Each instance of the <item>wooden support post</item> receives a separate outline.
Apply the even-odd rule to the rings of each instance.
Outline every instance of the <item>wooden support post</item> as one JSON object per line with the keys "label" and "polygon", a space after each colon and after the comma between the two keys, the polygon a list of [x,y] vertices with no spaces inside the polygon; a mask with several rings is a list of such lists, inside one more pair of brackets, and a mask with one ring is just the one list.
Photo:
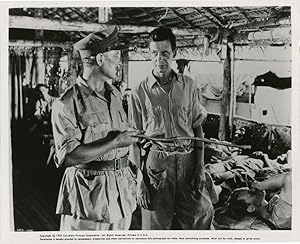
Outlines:
{"label": "wooden support post", "polygon": [[[43,41],[44,37],[44,30],[40,29],[41,30],[35,30],[35,40],[42,41]],[[44,17],[43,16],[43,9],[41,8],[37,8],[36,10],[35,8],[34,16],[40,18]]]}
{"label": "wooden support post", "polygon": [[78,72],[78,63],[80,60],[79,52],[73,48],[68,51],[68,62],[69,76],[70,84],[68,85],[72,85],[75,84],[77,78]]}
{"label": "wooden support post", "polygon": [[98,10],[98,22],[101,23],[106,23],[110,21],[112,16],[112,11],[110,7],[99,7]]}
{"label": "wooden support post", "polygon": [[[45,70],[44,55],[44,51],[42,46],[36,48],[36,83],[45,83]],[[42,30],[35,30],[35,40],[40,41],[43,43],[44,35],[44,31]],[[43,18],[43,9],[36,9],[35,12],[35,17]]]}
{"label": "wooden support post", "polygon": [[37,47],[36,50],[36,76],[36,81],[37,83],[41,83],[45,84],[45,70],[44,55],[44,51],[42,47]]}
{"label": "wooden support post", "polygon": [[224,140],[228,139],[227,126],[228,128],[228,120],[230,101],[230,97],[231,77],[231,66],[230,49],[228,46],[227,39],[226,37],[223,43],[223,50],[225,57],[224,65],[223,78],[223,88],[221,106],[220,124],[219,127],[219,138],[220,140]]}
{"label": "wooden support post", "polygon": [[234,75],[234,65],[235,51],[235,47],[233,43],[229,43],[229,47],[231,51],[230,53],[231,55],[231,79],[230,94],[230,98],[229,117],[229,135],[230,139],[231,139],[233,135],[234,125],[234,118],[236,111],[236,85]]}
{"label": "wooden support post", "polygon": [[54,96],[58,96],[60,91],[59,77],[58,73],[59,69],[59,62],[61,57],[62,51],[63,50],[59,47],[55,47],[48,51],[48,62],[51,66],[51,67],[48,74],[49,76],[49,90],[51,95]]}
{"label": "wooden support post", "polygon": [[128,50],[122,50],[122,55],[121,53],[122,57],[122,81],[126,82],[127,86],[126,85],[127,89],[129,86],[128,73],[129,69],[128,64],[129,58],[129,54]]}

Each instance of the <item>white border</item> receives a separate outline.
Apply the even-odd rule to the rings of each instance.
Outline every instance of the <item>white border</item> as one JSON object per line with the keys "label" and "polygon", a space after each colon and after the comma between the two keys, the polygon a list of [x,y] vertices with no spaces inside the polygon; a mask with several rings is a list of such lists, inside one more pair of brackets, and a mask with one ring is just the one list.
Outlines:
{"label": "white border", "polygon": [[[40,235],[57,234],[68,234],[68,232],[30,232],[28,233],[12,232],[9,226],[13,226],[12,219],[12,191],[10,143],[10,123],[8,114],[10,109],[9,97],[8,74],[8,8],[19,7],[78,7],[82,6],[87,7],[109,6],[114,7],[133,7],[137,6],[150,7],[179,6],[263,6],[271,5],[276,6],[292,6],[292,37],[293,43],[292,50],[292,74],[293,80],[292,113],[292,143],[293,153],[292,157],[293,169],[293,218],[292,231],[186,231],[133,231],[125,232],[123,231],[113,232],[121,234],[127,233],[146,234],[153,237],[170,237],[169,242],[178,242],[173,240],[172,237],[199,237],[200,239],[196,242],[202,242],[201,238],[206,238],[217,237],[224,238],[226,242],[230,242],[230,238],[257,238],[261,241],[287,242],[288,241],[300,241],[299,202],[299,183],[297,180],[299,172],[299,144],[300,132],[299,127],[300,123],[299,114],[300,108],[299,104],[300,88],[299,79],[300,75],[299,48],[299,29],[300,17],[299,19],[300,7],[298,1],[286,0],[213,0],[183,1],[120,1],[112,0],[110,1],[95,1],[91,2],[75,1],[60,1],[42,2],[38,1],[0,2],[0,23],[1,37],[0,42],[1,46],[0,53],[1,60],[0,67],[1,82],[0,95],[1,100],[0,107],[0,113],[1,117],[0,122],[0,141],[1,151],[0,156],[1,162],[1,186],[1,194],[0,198],[1,204],[1,243],[46,243],[39,241]],[[69,242],[64,240],[64,243],[79,243],[75,241]],[[95,234],[95,232],[90,232],[86,231],[78,233],[90,233]],[[100,232],[103,233],[113,234],[110,232]],[[147,242],[157,242],[150,240]],[[180,240],[179,242],[188,242]],[[46,241],[47,244],[52,241]]]}

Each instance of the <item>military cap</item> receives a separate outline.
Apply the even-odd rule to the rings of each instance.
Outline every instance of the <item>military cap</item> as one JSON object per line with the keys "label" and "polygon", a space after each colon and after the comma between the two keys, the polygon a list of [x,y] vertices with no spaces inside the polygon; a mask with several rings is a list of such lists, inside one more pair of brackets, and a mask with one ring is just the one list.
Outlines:
{"label": "military cap", "polygon": [[149,41],[160,41],[169,40],[171,44],[172,48],[172,50],[175,50],[176,48],[176,37],[173,33],[171,29],[166,27],[157,27],[150,32],[149,37]]}
{"label": "military cap", "polygon": [[88,35],[74,44],[74,49],[79,51],[81,58],[87,58],[92,56],[96,56],[98,53],[102,53],[106,52],[110,50],[118,49],[118,31],[116,26],[112,26],[108,28],[100,31],[99,32],[95,32]]}

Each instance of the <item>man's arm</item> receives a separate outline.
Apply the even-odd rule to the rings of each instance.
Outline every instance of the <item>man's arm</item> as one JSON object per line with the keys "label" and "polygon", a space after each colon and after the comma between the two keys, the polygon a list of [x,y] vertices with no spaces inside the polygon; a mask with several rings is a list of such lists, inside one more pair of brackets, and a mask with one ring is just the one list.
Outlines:
{"label": "man's arm", "polygon": [[65,159],[62,164],[66,167],[89,163],[90,162],[96,159],[102,155],[116,148],[125,147],[137,142],[137,138],[133,137],[139,132],[135,130],[133,131],[116,132],[112,132],[117,135],[112,138],[97,141],[87,144],[81,144],[72,151],[65,156]]}

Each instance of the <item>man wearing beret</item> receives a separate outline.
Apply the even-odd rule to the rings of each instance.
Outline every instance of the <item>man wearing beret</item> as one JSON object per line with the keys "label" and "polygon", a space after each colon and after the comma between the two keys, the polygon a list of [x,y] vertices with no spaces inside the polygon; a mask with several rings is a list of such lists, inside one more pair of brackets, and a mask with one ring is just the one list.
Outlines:
{"label": "man wearing beret", "polygon": [[56,162],[58,167],[66,167],[60,188],[56,212],[61,215],[61,222],[60,229],[64,231],[75,230],[123,230],[129,229],[132,213],[136,207],[136,190],[138,170],[128,159],[128,146],[138,140],[134,137],[138,131],[128,129],[127,117],[122,107],[122,98],[117,89],[107,83],[109,79],[115,78],[120,67],[120,50],[116,50],[117,38],[117,27],[111,27],[102,31],[91,34],[74,44],[74,48],[79,51],[83,64],[83,74],[78,77],[76,84],[69,88],[53,105],[52,121],[56,152]]}
{"label": "man wearing beret", "polygon": [[[152,145],[145,161],[141,164],[141,156],[145,155],[134,143],[130,156],[133,161],[140,166],[143,172],[143,180],[141,186],[141,193],[138,197],[138,201],[142,208],[142,229],[149,230],[170,229],[175,218],[179,229],[212,229],[213,207],[208,195],[203,190],[204,179],[203,156],[203,143],[192,144],[191,140],[177,141],[177,146],[173,145],[176,150],[167,151],[158,146]],[[133,90],[129,110],[129,118],[130,124],[134,129],[144,130],[146,135],[152,137],[168,138],[181,136],[192,137],[203,137],[201,125],[207,113],[198,100],[197,88],[195,82],[190,78],[184,75],[175,73],[171,68],[172,62],[176,52],[176,39],[171,29],[160,27],[153,30],[150,34],[149,48],[153,69],[143,81]]]}

